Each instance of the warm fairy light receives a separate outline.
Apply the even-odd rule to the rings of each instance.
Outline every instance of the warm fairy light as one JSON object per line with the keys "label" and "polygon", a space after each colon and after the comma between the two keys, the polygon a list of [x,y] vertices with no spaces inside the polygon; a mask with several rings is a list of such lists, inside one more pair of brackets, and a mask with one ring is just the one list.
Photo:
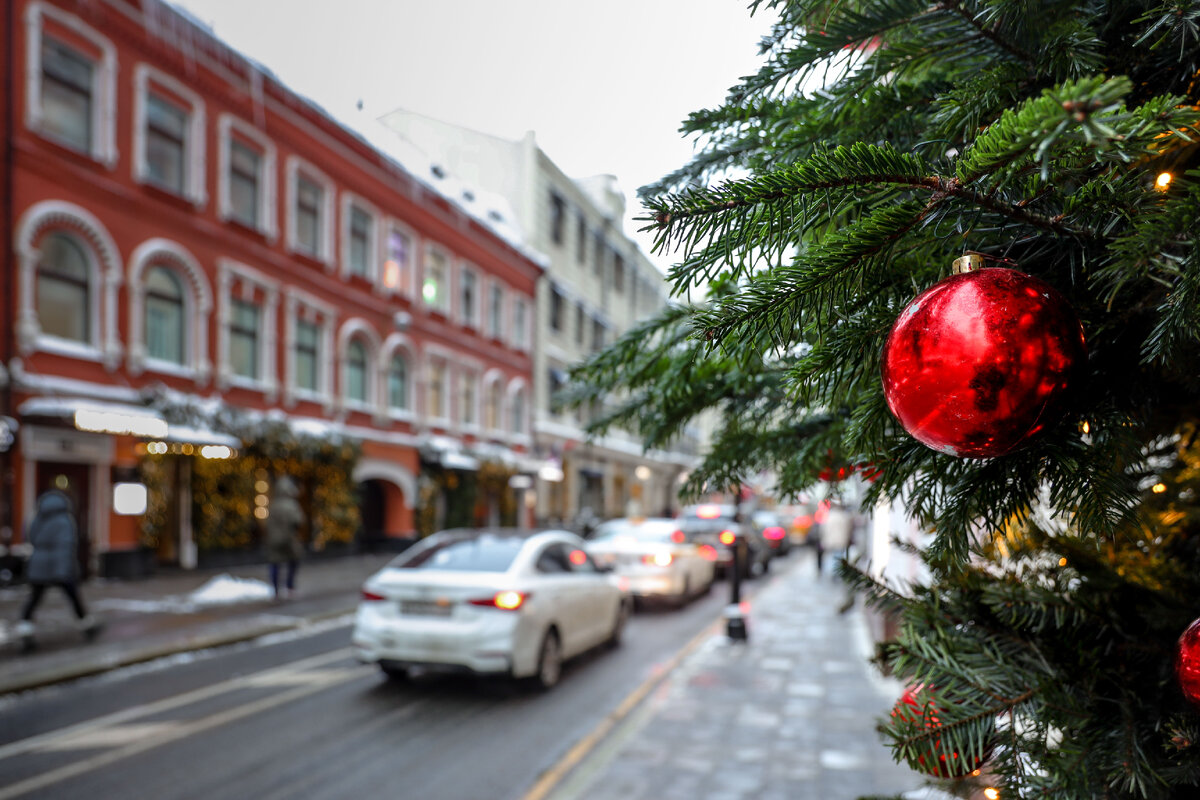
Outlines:
{"label": "warm fairy light", "polygon": [[1090,424],[1086,421],[1084,421],[1081,426],[1081,430],[1084,435],[1090,433]]}
{"label": "warm fairy light", "polygon": [[1062,557],[1058,562],[1060,567],[1064,567],[1066,566],[1068,562],[1066,558]]}
{"label": "warm fairy light", "polygon": [[1156,177],[1155,184],[1156,188],[1161,191],[1165,191],[1169,186],[1173,177],[1171,173],[1167,172],[1162,172]]}
{"label": "warm fairy light", "polygon": [[996,788],[992,787],[988,787],[984,789],[983,793],[987,800],[997,800],[1000,796],[1000,792]]}
{"label": "warm fairy light", "polygon": [[1153,485],[1151,489],[1153,493],[1160,494],[1166,492],[1167,488],[1165,484],[1160,482]]}

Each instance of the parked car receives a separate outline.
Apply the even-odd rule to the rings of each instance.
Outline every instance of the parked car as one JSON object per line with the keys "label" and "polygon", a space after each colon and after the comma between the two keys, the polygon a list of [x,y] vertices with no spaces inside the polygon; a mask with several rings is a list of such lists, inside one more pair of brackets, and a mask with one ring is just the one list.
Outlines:
{"label": "parked car", "polygon": [[717,551],[717,573],[726,577],[732,572],[733,554],[729,537],[734,536],[740,537],[745,541],[747,558],[741,565],[741,578],[767,573],[771,553],[748,520],[738,520],[736,506],[729,504],[707,503],[683,507],[678,522],[690,541],[711,546]]}
{"label": "parked car", "polygon": [[563,661],[603,643],[618,645],[631,605],[617,578],[596,566],[578,535],[562,530],[523,531],[511,529],[456,529],[438,533],[416,544],[365,581],[352,637],[357,660],[376,664],[391,677],[405,677],[413,667],[530,679],[547,689],[559,681]]}
{"label": "parked car", "polygon": [[751,520],[753,527],[773,556],[785,556],[790,552],[791,540],[786,522],[777,511],[771,510],[757,510],[752,513]]}
{"label": "parked car", "polygon": [[717,552],[712,545],[691,541],[677,520],[669,518],[623,519],[602,522],[587,541],[587,549],[599,566],[612,568],[616,574],[627,580],[630,594],[637,600],[661,599],[671,601],[681,606],[696,595],[709,591],[714,581]]}

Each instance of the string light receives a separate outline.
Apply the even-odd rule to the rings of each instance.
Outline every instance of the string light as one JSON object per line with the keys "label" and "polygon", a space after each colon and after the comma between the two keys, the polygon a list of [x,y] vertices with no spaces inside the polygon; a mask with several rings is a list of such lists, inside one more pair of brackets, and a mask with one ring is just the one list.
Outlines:
{"label": "string light", "polygon": [[984,789],[983,793],[987,800],[998,800],[1000,796],[1000,792],[996,788],[992,787],[988,787]]}
{"label": "string light", "polygon": [[1153,493],[1159,494],[1164,493],[1168,490],[1165,484],[1160,482],[1153,485],[1151,489]]}
{"label": "string light", "polygon": [[1173,177],[1170,172],[1162,172],[1157,177],[1155,181],[1155,187],[1160,191],[1164,191],[1168,189]]}

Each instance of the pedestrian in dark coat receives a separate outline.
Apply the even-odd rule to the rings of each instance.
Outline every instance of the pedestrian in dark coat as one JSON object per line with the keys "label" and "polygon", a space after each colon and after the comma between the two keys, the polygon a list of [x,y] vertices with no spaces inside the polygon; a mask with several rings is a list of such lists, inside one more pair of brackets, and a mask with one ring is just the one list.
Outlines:
{"label": "pedestrian in dark coat", "polygon": [[[304,518],[298,499],[298,486],[289,476],[282,476],[276,481],[274,498],[269,507],[265,533],[266,555],[269,566],[269,576],[275,598],[289,597],[295,592],[295,582],[299,561],[305,552],[299,534]],[[280,589],[280,567],[286,564],[287,569],[283,594]]]}
{"label": "pedestrian in dark coat", "polygon": [[33,616],[48,586],[59,586],[67,596],[84,633],[90,640],[99,630],[95,620],[87,614],[78,591],[79,567],[77,555],[78,533],[69,498],[58,490],[49,490],[38,497],[36,513],[26,531],[26,540],[33,548],[26,570],[30,590],[17,631],[26,649],[32,648],[34,631]]}

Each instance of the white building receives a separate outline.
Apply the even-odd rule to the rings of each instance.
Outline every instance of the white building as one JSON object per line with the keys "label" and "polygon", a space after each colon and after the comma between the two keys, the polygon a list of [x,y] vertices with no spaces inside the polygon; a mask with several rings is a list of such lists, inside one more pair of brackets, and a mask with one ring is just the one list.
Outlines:
{"label": "white building", "polygon": [[539,522],[571,522],[588,510],[601,519],[624,515],[635,508],[652,515],[678,507],[675,497],[680,475],[695,462],[699,449],[699,433],[688,436],[670,452],[644,452],[639,439],[618,431],[589,442],[582,429],[581,412],[557,410],[552,398],[565,379],[568,368],[662,308],[666,301],[665,278],[622,229],[626,201],[612,176],[571,179],[540,148],[532,131],[514,142],[403,110],[396,110],[379,120],[419,149],[448,173],[508,199],[530,247],[548,256],[549,266],[538,288],[534,372],[534,454],[544,460],[533,495]]}

